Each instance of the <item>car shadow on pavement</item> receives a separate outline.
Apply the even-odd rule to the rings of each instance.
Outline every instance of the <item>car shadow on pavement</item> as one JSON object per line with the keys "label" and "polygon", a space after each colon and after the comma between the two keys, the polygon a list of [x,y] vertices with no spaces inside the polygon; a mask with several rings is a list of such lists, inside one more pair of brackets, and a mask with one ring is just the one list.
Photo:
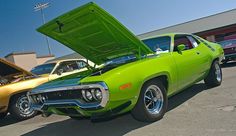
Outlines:
{"label": "car shadow on pavement", "polygon": [[186,101],[190,99],[196,95],[197,94],[203,91],[208,89],[208,87],[204,84],[206,83],[201,82],[196,84],[195,84],[191,87],[175,95],[170,98],[169,97],[168,106],[168,112],[174,109],[185,102]]}
{"label": "car shadow on pavement", "polygon": [[[53,123],[43,126],[42,127],[27,133],[23,135],[26,136],[61,136],[68,135],[72,136],[77,135],[83,135],[90,136],[88,135],[105,136],[118,136],[123,135],[129,132],[142,127],[143,127],[150,124],[137,121],[129,114],[124,114],[126,115],[119,116],[114,119],[102,122],[94,123],[88,120],[77,120],[69,119],[62,121]],[[170,98],[169,101],[168,112],[174,109],[197,94],[207,89],[207,88],[204,83],[198,83],[176,95]]]}
{"label": "car shadow on pavement", "polygon": [[69,119],[62,121],[50,124],[36,130],[35,130],[23,135],[24,136],[63,136],[67,135],[72,136],[79,136],[77,135],[86,136],[91,136],[89,135],[98,136],[120,136],[125,134],[131,131],[144,126],[148,124],[147,123],[139,122],[133,119],[130,114],[126,114],[122,116],[120,116],[112,120],[102,122],[94,123],[88,120],[79,120]]}
{"label": "car shadow on pavement", "polygon": [[[0,127],[2,127],[10,125],[24,121],[26,120],[18,120],[13,117],[9,114],[9,116],[8,114],[5,118],[1,119],[0,120]],[[38,116],[37,114],[36,116]]]}
{"label": "car shadow on pavement", "polygon": [[1,119],[0,120],[0,127],[1,127],[13,124],[20,122],[21,121],[19,121],[15,119],[10,115],[7,115],[5,118]]}

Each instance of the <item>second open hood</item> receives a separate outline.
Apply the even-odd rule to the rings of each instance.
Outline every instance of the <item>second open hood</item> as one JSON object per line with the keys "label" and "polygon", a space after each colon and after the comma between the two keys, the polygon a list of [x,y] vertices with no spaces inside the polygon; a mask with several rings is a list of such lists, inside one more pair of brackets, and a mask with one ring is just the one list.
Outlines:
{"label": "second open hood", "polygon": [[135,54],[139,55],[143,55],[152,53],[152,51],[141,41],[120,23],[108,13],[92,2],[85,5],[75,9],[63,15],[56,18],[39,28],[38,27],[38,31],[60,42],[98,65],[103,63],[110,59],[126,55]]}
{"label": "second open hood", "polygon": [[2,77],[16,74],[21,73],[22,73],[26,74],[30,76],[34,76],[34,74],[19,67],[12,63],[0,58],[0,77]]}

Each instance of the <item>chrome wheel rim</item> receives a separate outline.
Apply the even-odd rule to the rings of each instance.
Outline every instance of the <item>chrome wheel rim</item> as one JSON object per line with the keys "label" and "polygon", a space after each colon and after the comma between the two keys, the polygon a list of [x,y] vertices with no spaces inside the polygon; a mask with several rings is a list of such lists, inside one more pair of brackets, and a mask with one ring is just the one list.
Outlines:
{"label": "chrome wheel rim", "polygon": [[22,96],[24,97],[20,97],[17,102],[16,105],[16,106],[22,114],[27,115],[31,114],[33,111],[33,109],[32,109],[28,99],[26,96]]}
{"label": "chrome wheel rim", "polygon": [[222,78],[221,71],[219,64],[215,64],[215,72],[216,78],[218,82],[221,82]]}
{"label": "chrome wheel rim", "polygon": [[158,86],[154,85],[152,85],[148,87],[145,92],[144,97],[144,103],[147,110],[150,114],[159,114],[162,109],[164,100],[163,95],[161,90]]}

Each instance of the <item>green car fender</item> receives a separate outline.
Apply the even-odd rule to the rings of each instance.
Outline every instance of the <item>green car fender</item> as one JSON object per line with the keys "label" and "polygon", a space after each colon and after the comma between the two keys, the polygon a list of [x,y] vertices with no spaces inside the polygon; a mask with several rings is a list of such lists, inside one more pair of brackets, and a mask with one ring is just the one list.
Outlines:
{"label": "green car fender", "polygon": [[[83,83],[87,83],[97,81],[102,81],[106,83],[109,89],[109,101],[106,107],[108,107],[112,108],[117,106],[128,101],[131,101],[131,107],[135,105],[138,99],[142,86],[149,80],[159,77],[164,78],[166,81],[166,89],[171,91],[172,90],[176,87],[176,74],[174,71],[175,66],[174,62],[168,54],[166,55],[161,57],[157,56],[155,56],[151,58],[147,58],[131,63],[121,66],[99,76],[95,76],[87,77],[81,80],[80,82]],[[172,63],[172,65],[162,65],[165,63]]]}

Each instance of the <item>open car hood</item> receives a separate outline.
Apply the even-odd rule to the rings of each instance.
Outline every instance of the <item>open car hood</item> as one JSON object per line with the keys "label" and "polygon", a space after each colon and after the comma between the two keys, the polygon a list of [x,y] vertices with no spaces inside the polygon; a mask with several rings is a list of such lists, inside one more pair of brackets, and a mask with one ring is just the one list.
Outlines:
{"label": "open car hood", "polygon": [[19,67],[12,63],[0,58],[0,76],[3,77],[16,74],[21,73],[27,74],[27,75],[31,76],[35,76],[34,74]]}
{"label": "open car hood", "polygon": [[75,9],[56,18],[37,29],[40,32],[56,40],[65,45],[86,58],[99,65],[111,59],[126,55],[135,54],[140,56],[143,55],[153,53],[148,47],[133,34],[120,23],[113,17],[111,15],[92,2]]}

